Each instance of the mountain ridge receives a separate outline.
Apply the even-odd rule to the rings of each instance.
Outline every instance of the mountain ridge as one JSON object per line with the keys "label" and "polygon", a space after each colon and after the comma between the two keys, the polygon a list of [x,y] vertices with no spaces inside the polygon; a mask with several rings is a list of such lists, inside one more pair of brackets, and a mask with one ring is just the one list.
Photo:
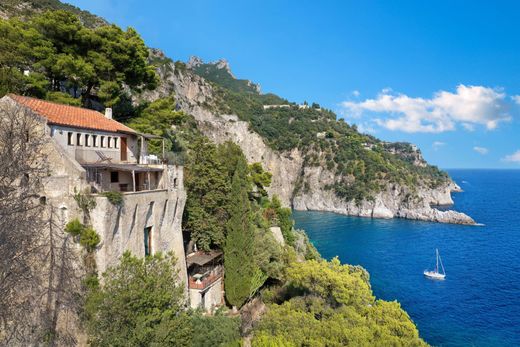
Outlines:
{"label": "mountain ridge", "polygon": [[[389,218],[393,217],[460,224],[474,224],[473,220],[465,214],[453,211],[441,211],[430,206],[435,205],[452,205],[451,192],[461,190],[445,173],[427,164],[417,147],[408,143],[391,143],[380,141],[372,136],[359,134],[356,128],[336,119],[330,110],[321,109],[316,103],[311,106],[291,103],[273,94],[262,94],[258,91],[237,92],[240,88],[228,88],[232,73],[225,77],[226,82],[220,85],[218,79],[206,80],[204,71],[188,68],[187,64],[169,62],[165,60],[163,64],[170,65],[169,75],[160,74],[165,68],[157,67],[161,82],[158,90],[145,93],[139,97],[149,101],[174,94],[181,109],[194,116],[202,132],[215,142],[219,143],[230,140],[240,145],[250,162],[259,161],[273,174],[273,183],[269,193],[278,195],[285,204],[299,210],[319,210],[366,217]],[[365,175],[374,166],[384,163],[384,169],[396,167],[396,172],[374,172],[374,181],[369,180],[356,190],[347,188],[343,197],[339,193],[344,185],[356,186],[356,178],[349,172],[338,179],[337,171],[340,164],[326,156],[331,152],[329,147],[324,152],[318,147],[343,141],[351,135],[356,152],[349,154],[367,156],[352,160],[363,167],[361,174]],[[302,138],[296,139],[290,146],[284,147],[290,139],[283,134],[271,141],[257,130],[266,123],[268,114],[272,112],[278,128],[299,122],[305,125],[314,124],[331,124],[338,127],[330,137],[327,131],[311,133],[309,129],[302,131]],[[268,104],[267,97],[288,106],[265,110],[264,105]],[[389,174],[395,174],[396,182],[384,181]],[[259,117],[248,118],[248,111],[259,112]],[[233,109],[233,98],[239,98],[239,108]],[[196,59],[198,66],[212,64]],[[242,107],[249,102],[253,103],[249,110]],[[349,148],[349,143],[342,144],[341,148]],[[285,113],[296,116],[287,118]],[[409,175],[402,181],[402,174]],[[227,69],[220,69],[222,73],[227,73]],[[245,80],[234,80],[241,84]],[[349,136],[342,136],[343,132]]]}

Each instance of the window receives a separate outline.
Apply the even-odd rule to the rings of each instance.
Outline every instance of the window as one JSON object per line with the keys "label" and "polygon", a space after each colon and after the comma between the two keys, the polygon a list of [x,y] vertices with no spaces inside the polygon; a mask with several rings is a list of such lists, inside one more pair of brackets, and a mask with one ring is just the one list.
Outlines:
{"label": "window", "polygon": [[111,144],[112,146],[111,141],[112,138],[111,137],[107,137],[107,148],[111,148]]}
{"label": "window", "polygon": [[92,145],[93,147],[97,147],[97,135],[92,135]]}
{"label": "window", "polygon": [[90,147],[90,136],[89,134],[85,134],[85,145],[86,147]]}
{"label": "window", "polygon": [[81,135],[82,135],[81,133],[77,133],[76,138],[76,144],[77,146],[81,146],[82,145],[81,142],[82,144],[81,139]]}
{"label": "window", "polygon": [[73,145],[73,132],[69,132],[67,133],[68,139],[68,145]]}
{"label": "window", "polygon": [[119,173],[117,172],[111,172],[110,175],[111,183],[115,183],[119,182]]}
{"label": "window", "polygon": [[47,203],[47,198],[45,196],[41,196],[40,195],[39,200],[40,205],[46,205]]}
{"label": "window", "polygon": [[118,138],[114,138],[114,148],[118,148]]}
{"label": "window", "polygon": [[105,142],[104,144],[105,136],[101,136],[100,139],[100,147],[103,148],[105,147]]}
{"label": "window", "polygon": [[152,254],[152,227],[148,227],[144,228],[144,240],[145,252],[145,256],[148,256]]}

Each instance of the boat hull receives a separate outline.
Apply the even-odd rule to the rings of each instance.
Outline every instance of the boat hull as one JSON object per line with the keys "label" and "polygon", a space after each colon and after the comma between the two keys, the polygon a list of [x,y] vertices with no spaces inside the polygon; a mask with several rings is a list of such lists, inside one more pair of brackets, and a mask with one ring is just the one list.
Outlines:
{"label": "boat hull", "polygon": [[443,280],[445,279],[445,275],[437,272],[431,271],[424,271],[424,276],[430,279],[439,280]]}

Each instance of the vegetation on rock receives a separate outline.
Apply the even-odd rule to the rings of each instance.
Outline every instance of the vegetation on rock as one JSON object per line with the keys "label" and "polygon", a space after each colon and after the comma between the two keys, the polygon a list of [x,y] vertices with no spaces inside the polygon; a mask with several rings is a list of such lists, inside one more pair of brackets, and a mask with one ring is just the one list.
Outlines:
{"label": "vegetation on rock", "polygon": [[284,288],[271,300],[275,301],[268,306],[268,310],[256,328],[252,346],[279,346],[278,342],[283,341],[282,346],[419,346],[427,345],[420,338],[416,327],[397,302],[388,302],[374,299],[368,280],[368,273],[363,268],[340,264],[336,258],[329,262],[323,261],[309,261],[291,264],[287,272],[287,282]]}
{"label": "vegetation on rock", "polygon": [[117,266],[109,268],[103,276],[103,286],[92,286],[85,302],[83,314],[83,320],[89,334],[89,343],[93,346],[195,346],[238,345],[239,333],[238,334],[239,319],[218,315],[211,317],[204,316],[198,311],[186,311],[182,284],[179,279],[175,257],[171,254],[164,255],[158,254],[144,258],[137,258],[126,251]]}
{"label": "vegetation on rock", "polygon": [[[217,102],[216,112],[223,114],[237,114],[240,119],[248,122],[252,130],[262,136],[273,149],[283,152],[298,148],[304,153],[305,167],[322,166],[333,172],[336,178],[335,182],[326,187],[335,191],[336,195],[347,201],[356,201],[371,200],[375,194],[392,184],[409,187],[413,192],[419,187],[434,188],[447,182],[449,176],[437,168],[426,163],[418,150],[408,143],[389,143],[383,142],[370,135],[361,134],[355,125],[350,125],[338,118],[332,111],[320,108],[318,104],[302,107],[271,94],[261,94],[257,90],[243,87],[243,80],[236,80],[226,69],[210,68],[210,64],[204,64],[194,68],[194,72],[214,83]],[[302,177],[295,189],[294,195],[306,189]],[[287,107],[272,107],[264,108],[264,105],[280,105],[281,103]]]}

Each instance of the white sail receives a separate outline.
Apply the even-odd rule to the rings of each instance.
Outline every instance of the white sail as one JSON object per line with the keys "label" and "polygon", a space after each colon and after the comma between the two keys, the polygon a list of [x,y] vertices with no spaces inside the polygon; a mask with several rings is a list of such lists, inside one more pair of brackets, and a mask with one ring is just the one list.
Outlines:
{"label": "white sail", "polygon": [[[446,275],[445,272],[443,264],[439,254],[438,249],[436,249],[436,263],[435,270],[433,271],[426,270],[422,273],[427,277],[433,279],[440,280],[444,280]],[[439,272],[439,261],[442,269],[442,273]]]}

